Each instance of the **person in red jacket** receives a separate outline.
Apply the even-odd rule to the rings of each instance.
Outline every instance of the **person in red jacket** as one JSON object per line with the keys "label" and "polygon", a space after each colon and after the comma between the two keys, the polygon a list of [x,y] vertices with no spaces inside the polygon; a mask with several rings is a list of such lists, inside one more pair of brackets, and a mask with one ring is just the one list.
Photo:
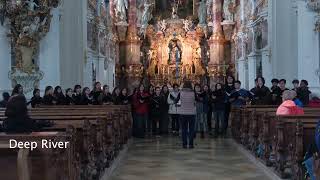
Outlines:
{"label": "person in red jacket", "polygon": [[315,97],[312,98],[309,102],[308,107],[320,107],[320,99],[319,98],[315,96]]}
{"label": "person in red jacket", "polygon": [[276,115],[303,115],[304,113],[303,109],[297,106],[293,100],[294,97],[296,97],[296,92],[292,90],[285,90],[282,95],[283,103],[279,106],[277,110]]}
{"label": "person in red jacket", "polygon": [[134,137],[143,138],[145,135],[146,123],[148,120],[148,116],[149,108],[148,110],[149,102],[149,96],[148,92],[145,91],[145,88],[143,84],[141,84],[137,92],[134,96],[133,101],[135,113],[135,120],[133,126],[133,135]]}

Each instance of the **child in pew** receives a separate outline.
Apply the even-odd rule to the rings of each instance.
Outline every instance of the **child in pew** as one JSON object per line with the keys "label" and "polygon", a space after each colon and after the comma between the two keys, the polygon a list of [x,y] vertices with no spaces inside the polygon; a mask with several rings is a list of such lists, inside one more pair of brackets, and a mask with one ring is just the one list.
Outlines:
{"label": "child in pew", "polygon": [[297,95],[295,91],[291,90],[285,90],[282,95],[283,103],[279,106],[277,110],[276,115],[303,115],[304,113],[303,109],[297,106],[293,100],[296,96]]}

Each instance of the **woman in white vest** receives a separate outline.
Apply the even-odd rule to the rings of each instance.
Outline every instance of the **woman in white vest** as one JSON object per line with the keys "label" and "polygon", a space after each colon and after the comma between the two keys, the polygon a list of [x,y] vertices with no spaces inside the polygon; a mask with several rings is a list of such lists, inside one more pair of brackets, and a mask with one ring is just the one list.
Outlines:
{"label": "woman in white vest", "polygon": [[173,91],[171,91],[169,95],[167,100],[169,105],[169,112],[168,112],[171,118],[172,124],[172,131],[174,135],[179,135],[179,130],[180,126],[179,119],[180,117],[178,113],[178,108],[181,104],[180,97],[180,93],[178,84],[174,84],[173,87]]}

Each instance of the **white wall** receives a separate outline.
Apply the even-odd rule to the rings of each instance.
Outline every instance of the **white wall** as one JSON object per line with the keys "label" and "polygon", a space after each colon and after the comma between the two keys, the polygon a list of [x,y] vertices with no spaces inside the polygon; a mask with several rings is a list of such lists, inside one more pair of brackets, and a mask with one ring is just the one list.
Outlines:
{"label": "white wall", "polygon": [[[0,92],[6,91],[10,91],[11,93],[12,88],[11,84],[11,80],[9,80],[8,75],[9,70],[10,72],[11,62],[11,48],[9,42],[10,42],[8,37],[7,36],[7,28],[4,26],[0,25]],[[0,95],[1,96],[0,99],[3,97]]]}
{"label": "white wall", "polygon": [[271,56],[273,65],[272,65],[274,77],[281,79],[283,78],[290,82],[297,77],[298,68],[297,57],[297,37],[296,16],[292,8],[291,0],[273,0],[272,3],[273,4],[272,11],[272,23],[268,25],[272,25],[272,36],[271,51],[272,55]]}
{"label": "white wall", "polygon": [[50,85],[53,86],[60,85],[60,49],[59,44],[60,46],[60,30],[59,17],[60,11],[59,13],[59,8],[56,8],[51,11],[52,17],[50,29],[50,30],[44,38],[40,41],[39,58],[39,64],[40,70],[44,72],[44,75],[43,80],[40,81],[40,90],[44,90],[46,86]]}
{"label": "white wall", "polygon": [[72,87],[76,84],[83,84],[83,73],[84,65],[87,54],[86,50],[87,30],[87,18],[86,14],[87,8],[87,0],[63,0],[61,11],[60,30],[60,73],[61,85],[66,88],[67,87]]}
{"label": "white wall", "polygon": [[298,1],[298,22],[298,48],[299,46],[298,53],[298,61],[299,67],[298,72],[298,76],[299,80],[304,79],[308,80],[311,90],[320,93],[319,75],[317,73],[320,67],[319,62],[319,32],[314,32],[315,23],[315,19],[316,13],[310,10],[306,6],[306,2],[302,1]]}

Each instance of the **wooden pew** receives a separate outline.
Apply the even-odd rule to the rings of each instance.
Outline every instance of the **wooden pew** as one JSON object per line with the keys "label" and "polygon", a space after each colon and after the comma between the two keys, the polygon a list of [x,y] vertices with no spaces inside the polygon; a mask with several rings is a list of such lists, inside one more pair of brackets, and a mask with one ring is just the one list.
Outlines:
{"label": "wooden pew", "polygon": [[[29,134],[10,134],[0,133],[0,165],[1,171],[7,173],[1,173],[1,179],[12,180],[61,180],[65,179],[72,180],[77,180],[74,157],[74,150],[75,146],[74,135],[72,131],[64,132],[37,132]],[[10,148],[9,145],[10,139],[12,139],[23,142],[28,142],[32,141],[38,143],[38,147],[32,150],[28,149]],[[40,142],[44,140],[52,140],[52,142],[68,142],[66,149],[57,149],[59,148],[50,149],[42,148]]]}
{"label": "wooden pew", "polygon": [[[233,117],[232,121],[234,119],[238,120],[231,124],[241,128],[239,132],[236,127],[232,127],[233,136],[241,143],[255,154],[258,146],[262,145],[263,149],[263,153],[260,158],[265,161],[268,166],[273,165],[281,177],[291,177],[291,179],[302,179],[305,172],[302,166],[302,161],[305,153],[312,140],[314,140],[314,134],[316,125],[320,116],[319,108],[304,108],[305,115],[295,116],[276,116],[275,112],[277,108],[269,107],[264,108],[262,107],[241,107],[243,108],[233,109],[233,113],[237,114],[238,118]],[[291,169],[291,174],[287,174],[287,169]]]}
{"label": "wooden pew", "polygon": [[118,141],[115,135],[114,130],[120,129],[115,125],[110,116],[109,121],[103,120],[105,118],[98,116],[41,116],[39,117],[35,116],[31,118],[42,121],[44,119],[53,121],[55,125],[52,127],[44,129],[46,130],[61,131],[65,131],[66,127],[71,126],[77,130],[76,137],[77,146],[76,153],[80,166],[78,169],[80,169],[79,178],[84,179],[94,179],[98,177],[105,167],[110,166],[111,162],[115,157],[119,150],[120,152]]}

